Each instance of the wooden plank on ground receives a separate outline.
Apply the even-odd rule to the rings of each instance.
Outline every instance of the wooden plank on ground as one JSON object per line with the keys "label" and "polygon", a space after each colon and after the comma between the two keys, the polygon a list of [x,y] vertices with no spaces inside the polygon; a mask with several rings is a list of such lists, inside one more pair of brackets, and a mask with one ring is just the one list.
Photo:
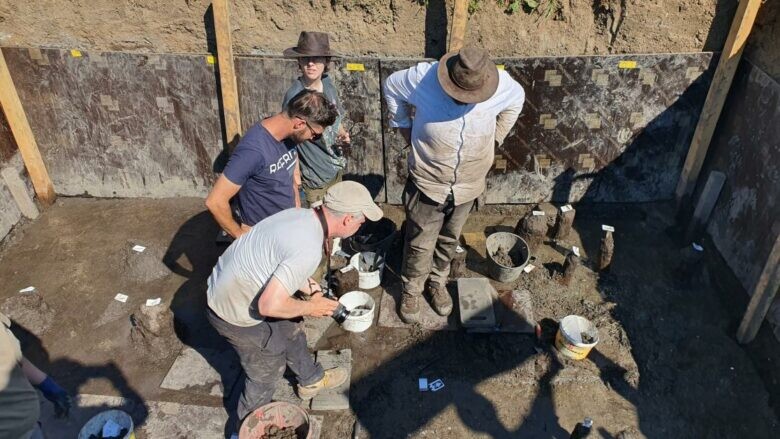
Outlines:
{"label": "wooden plank on ground", "polygon": [[703,189],[686,232],[685,238],[686,244],[691,242],[695,236],[707,222],[715,206],[726,178],[724,173],[717,171],[711,171],[704,188]]}
{"label": "wooden plank on ground", "polygon": [[44,205],[52,204],[56,197],[53,186],[49,176],[15,87],[3,54],[0,49],[0,103],[31,180],[38,198]]}
{"label": "wooden plank on ground", "polygon": [[456,51],[463,47],[464,43],[468,17],[468,0],[455,0],[452,21],[452,26],[450,35],[448,51]]}
{"label": "wooden plank on ground", "polygon": [[761,273],[755,285],[751,298],[744,316],[737,332],[737,341],[742,344],[748,343],[754,339],[780,287],[780,235],[778,235],[772,249]]}
{"label": "wooden plank on ground", "polygon": [[214,0],[212,4],[213,9],[214,23],[217,46],[217,55],[225,128],[226,139],[231,150],[237,143],[241,133],[239,102],[232,46],[232,39],[228,6],[228,0]]}
{"label": "wooden plank on ground", "polygon": [[716,126],[747,40],[753,25],[762,0],[742,0],[737,9],[712,82],[693,136],[686,160],[676,190],[676,198],[678,205],[678,209],[683,207],[693,192],[713,135]]}

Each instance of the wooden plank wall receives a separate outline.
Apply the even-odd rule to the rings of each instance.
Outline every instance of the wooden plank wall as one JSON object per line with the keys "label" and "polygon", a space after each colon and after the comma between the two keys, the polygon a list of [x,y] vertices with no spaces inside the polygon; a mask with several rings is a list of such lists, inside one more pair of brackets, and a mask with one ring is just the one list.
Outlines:
{"label": "wooden plank wall", "polygon": [[[501,150],[497,151],[494,168],[488,178],[487,203],[533,203],[545,200],[627,202],[663,200],[671,198],[714,64],[712,53],[689,54],[506,59],[496,61],[523,84],[527,97],[524,112]],[[224,155],[213,58],[206,56],[83,52],[55,49],[3,48],[10,67],[57,191],[61,194],[134,197],[201,196],[206,194]],[[331,71],[347,114],[345,125],[352,133],[353,145],[348,151],[348,177],[364,182],[384,202],[399,203],[406,172],[406,152],[401,137],[385,127],[380,84],[392,72],[412,65],[419,60],[344,59],[335,64]],[[243,129],[280,109],[283,94],[297,75],[294,61],[268,57],[237,57],[236,66]],[[347,70],[347,63],[363,67]]]}

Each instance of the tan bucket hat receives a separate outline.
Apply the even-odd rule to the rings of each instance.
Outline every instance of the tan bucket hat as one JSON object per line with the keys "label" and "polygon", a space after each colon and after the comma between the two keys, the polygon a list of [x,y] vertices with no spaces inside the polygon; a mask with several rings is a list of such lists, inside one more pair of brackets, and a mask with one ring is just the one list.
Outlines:
{"label": "tan bucket hat", "polygon": [[496,66],[491,60],[488,52],[484,49],[473,47],[464,47],[460,51],[447,53],[440,59],[437,70],[437,74],[440,85],[449,96],[458,101],[465,103],[477,103],[485,101],[494,95],[498,86],[498,70]]}
{"label": "tan bucket hat", "polygon": [[322,203],[327,207],[342,213],[354,213],[361,212],[369,221],[377,221],[383,217],[383,211],[375,203],[370,193],[362,184],[352,181],[342,181],[330,187],[327,191]]}

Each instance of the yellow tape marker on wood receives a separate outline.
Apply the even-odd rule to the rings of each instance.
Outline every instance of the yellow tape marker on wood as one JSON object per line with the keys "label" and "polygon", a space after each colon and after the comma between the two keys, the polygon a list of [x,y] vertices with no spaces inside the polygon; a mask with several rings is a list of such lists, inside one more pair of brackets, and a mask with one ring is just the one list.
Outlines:
{"label": "yellow tape marker on wood", "polygon": [[637,62],[635,61],[627,61],[623,60],[625,61],[620,61],[618,65],[618,68],[623,69],[633,69],[637,68]]}
{"label": "yellow tape marker on wood", "polygon": [[346,66],[346,70],[349,71],[365,71],[365,69],[364,64],[360,63],[347,63]]}
{"label": "yellow tape marker on wood", "polygon": [[75,58],[76,57],[81,57],[82,55],[83,54],[79,51],[81,50],[73,49],[70,52],[71,56]]}
{"label": "yellow tape marker on wood", "polygon": [[505,65],[501,64],[497,64],[496,66],[498,70],[505,70]]}
{"label": "yellow tape marker on wood", "polygon": [[206,58],[207,64],[212,65],[214,65],[216,61],[214,56],[212,55],[208,55]]}

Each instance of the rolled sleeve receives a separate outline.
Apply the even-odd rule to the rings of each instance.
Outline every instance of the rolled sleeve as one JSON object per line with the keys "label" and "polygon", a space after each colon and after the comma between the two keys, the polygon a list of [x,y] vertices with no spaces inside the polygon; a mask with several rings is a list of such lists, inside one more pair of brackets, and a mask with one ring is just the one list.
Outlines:
{"label": "rolled sleeve", "polygon": [[496,140],[498,144],[502,144],[508,134],[515,124],[522,110],[524,104],[525,96],[524,90],[520,84],[513,79],[505,72],[501,72],[502,75],[506,75],[505,81],[507,81],[507,90],[504,95],[505,104],[505,108],[498,113],[496,125]]}
{"label": "rolled sleeve", "polygon": [[413,67],[393,73],[386,79],[383,89],[388,110],[389,116],[389,126],[395,128],[410,128],[412,124],[411,114],[412,98],[415,89],[425,74],[431,68],[431,63],[421,63]]}

